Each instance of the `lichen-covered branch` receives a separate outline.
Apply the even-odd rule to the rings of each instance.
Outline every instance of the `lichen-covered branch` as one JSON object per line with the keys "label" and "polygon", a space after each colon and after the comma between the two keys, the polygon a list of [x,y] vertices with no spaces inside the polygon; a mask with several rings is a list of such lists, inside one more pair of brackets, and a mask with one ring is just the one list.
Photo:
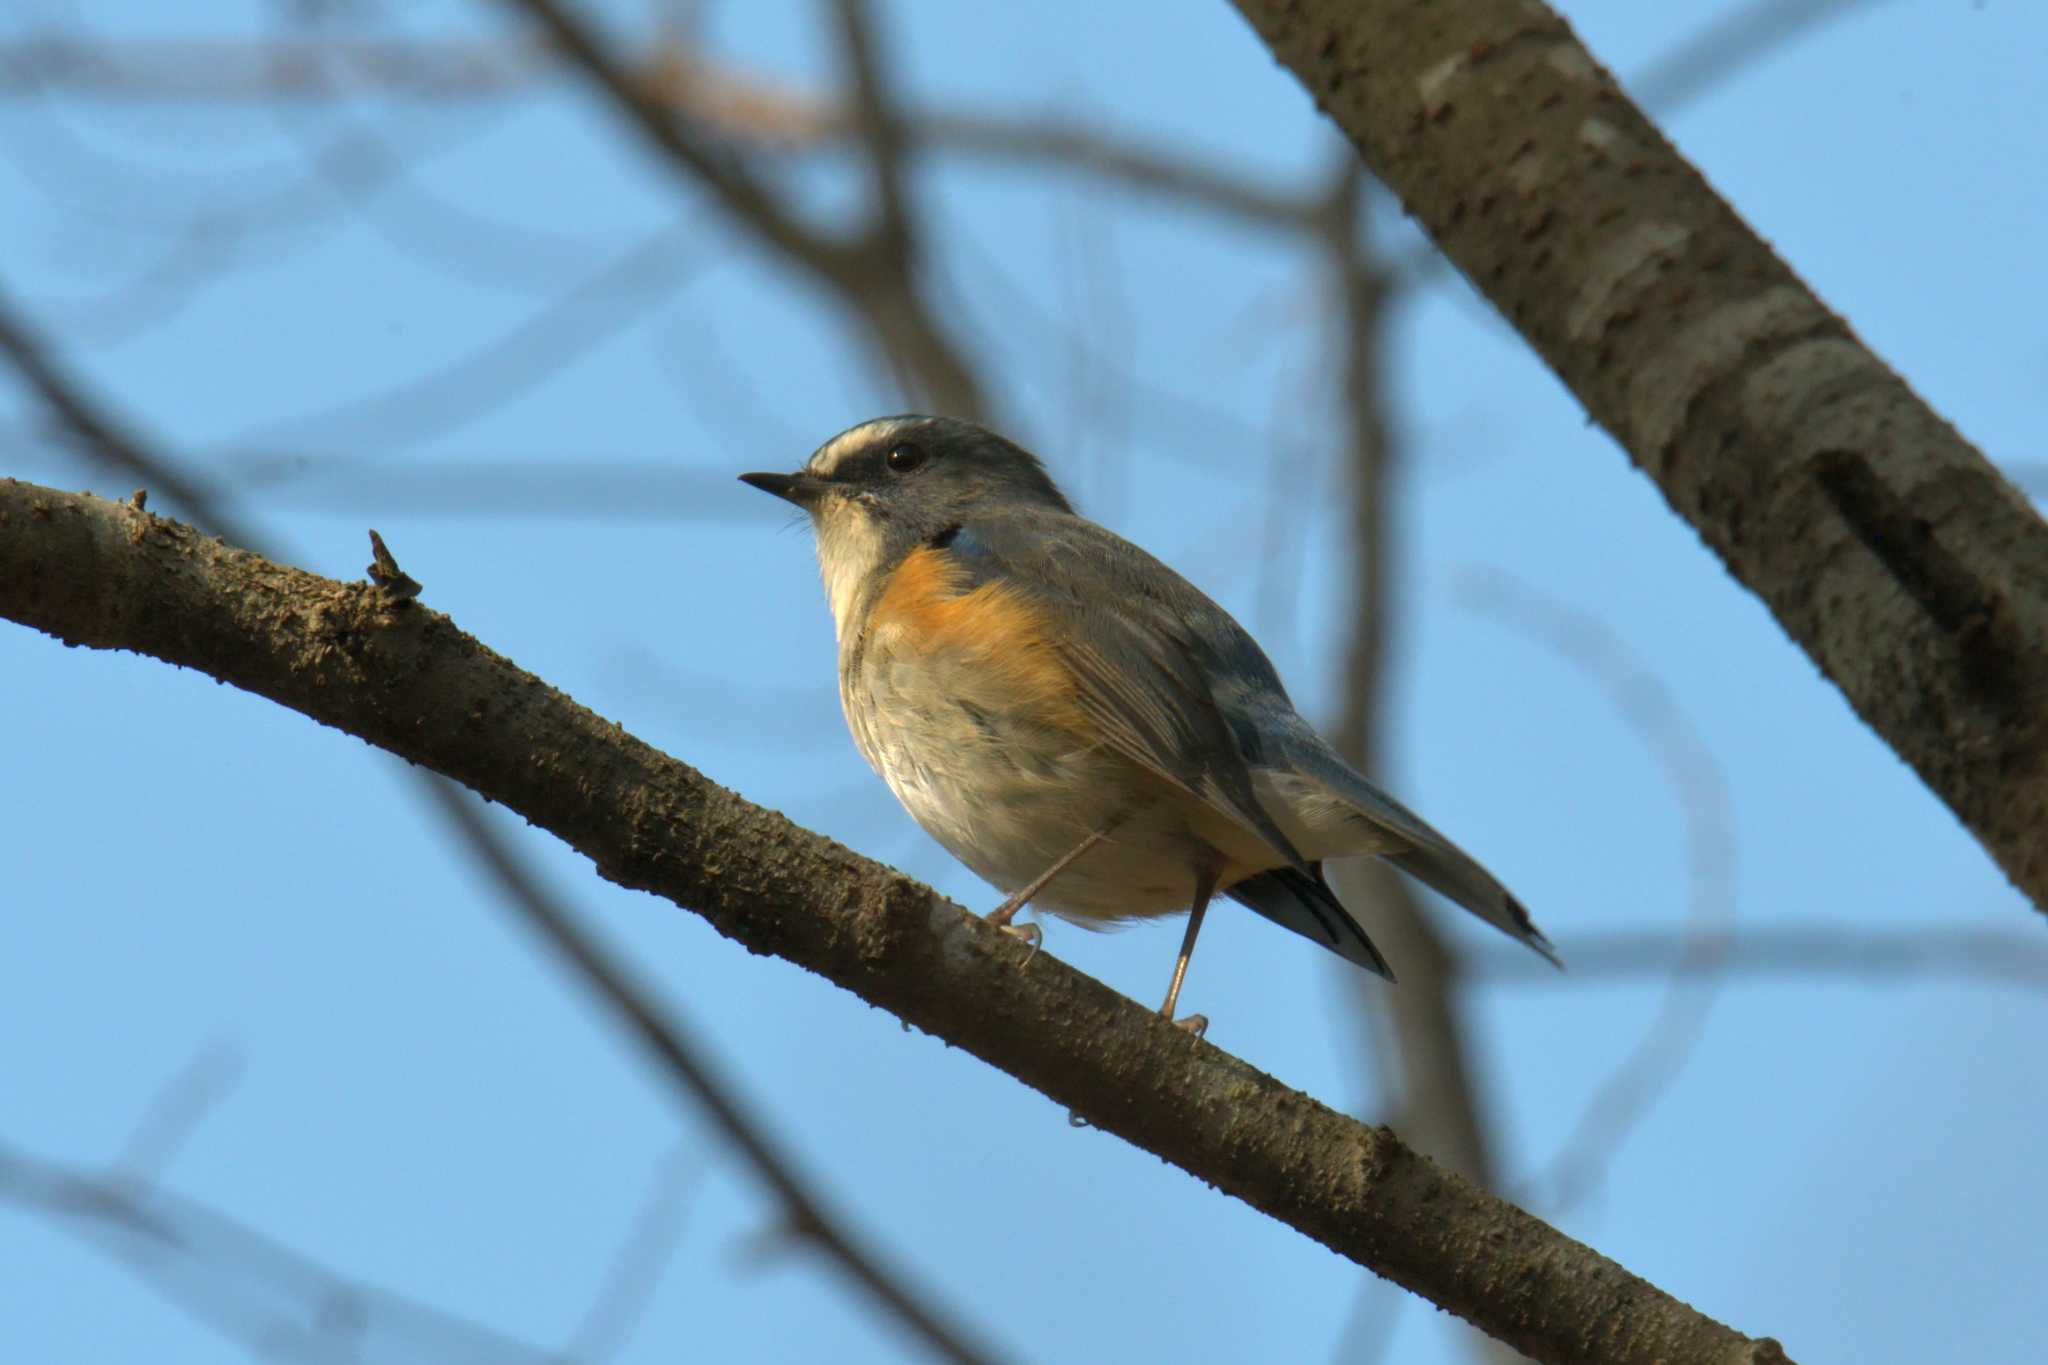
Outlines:
{"label": "lichen-covered branch", "polygon": [[0,479],[0,614],[75,645],[136,651],[210,674],[459,780],[575,846],[610,880],[690,907],[751,951],[781,955],[997,1066],[1080,1114],[1454,1312],[1539,1360],[1734,1364],[1783,1360],[1775,1343],[1740,1336],[1518,1209],[1433,1166],[1385,1130],[1358,1124],[1196,1039],[1045,954],[1037,956],[926,889],[740,798],[605,721],[464,634],[442,615],[366,584],[343,584],[273,563],[127,504]]}

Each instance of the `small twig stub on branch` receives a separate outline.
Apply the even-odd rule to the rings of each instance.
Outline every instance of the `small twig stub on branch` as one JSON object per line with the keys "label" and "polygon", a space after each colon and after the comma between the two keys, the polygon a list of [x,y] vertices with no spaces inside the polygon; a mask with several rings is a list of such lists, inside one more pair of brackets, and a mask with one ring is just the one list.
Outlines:
{"label": "small twig stub on branch", "polygon": [[400,604],[407,603],[418,597],[424,587],[402,570],[377,531],[371,528],[368,533],[373,549],[373,562],[366,567],[367,576],[393,601]]}

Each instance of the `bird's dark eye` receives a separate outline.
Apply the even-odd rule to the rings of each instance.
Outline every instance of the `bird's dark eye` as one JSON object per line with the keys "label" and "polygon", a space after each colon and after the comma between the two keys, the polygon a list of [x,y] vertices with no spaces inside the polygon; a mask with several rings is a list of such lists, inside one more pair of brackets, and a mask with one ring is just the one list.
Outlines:
{"label": "bird's dark eye", "polygon": [[885,456],[886,467],[893,473],[906,474],[924,466],[929,457],[922,447],[907,443],[897,445],[890,449]]}

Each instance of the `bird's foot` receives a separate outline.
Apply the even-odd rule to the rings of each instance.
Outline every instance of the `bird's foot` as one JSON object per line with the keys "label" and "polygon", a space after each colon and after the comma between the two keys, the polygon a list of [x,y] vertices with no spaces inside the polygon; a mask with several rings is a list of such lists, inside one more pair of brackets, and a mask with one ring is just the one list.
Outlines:
{"label": "bird's foot", "polygon": [[1209,1024],[1207,1017],[1201,1014],[1192,1014],[1173,1021],[1173,1026],[1198,1038],[1204,1038]]}
{"label": "bird's foot", "polygon": [[1029,951],[1021,966],[1027,966],[1034,959],[1042,944],[1043,938],[1043,929],[1037,923],[1017,924],[995,919],[993,915],[989,918],[1004,933],[1024,943]]}

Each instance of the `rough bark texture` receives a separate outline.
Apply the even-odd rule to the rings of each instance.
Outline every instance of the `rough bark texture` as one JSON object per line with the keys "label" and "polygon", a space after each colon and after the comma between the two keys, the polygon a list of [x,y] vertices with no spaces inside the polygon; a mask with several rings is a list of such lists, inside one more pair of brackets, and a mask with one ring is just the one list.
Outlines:
{"label": "rough bark texture", "polygon": [[1523,334],[1589,410],[1884,738],[1953,809],[2036,906],[2048,911],[2048,529],[2016,490],[1831,314],[1653,127],[1550,9],[1532,0],[1234,0],[1235,4],[1447,255]]}
{"label": "rough bark texture", "polygon": [[132,650],[203,671],[464,782],[578,848],[610,880],[690,907],[750,950],[785,957],[1008,1072],[1078,1113],[1452,1311],[1541,1361],[1774,1362],[1785,1358],[1773,1342],[1743,1338],[1509,1204],[1430,1164],[1384,1129],[1360,1125],[1181,1031],[1044,953],[1037,956],[923,887],[743,800],[632,737],[482,646],[439,614],[366,585],[343,584],[275,564],[132,506],[0,480],[0,613],[75,645]]}

